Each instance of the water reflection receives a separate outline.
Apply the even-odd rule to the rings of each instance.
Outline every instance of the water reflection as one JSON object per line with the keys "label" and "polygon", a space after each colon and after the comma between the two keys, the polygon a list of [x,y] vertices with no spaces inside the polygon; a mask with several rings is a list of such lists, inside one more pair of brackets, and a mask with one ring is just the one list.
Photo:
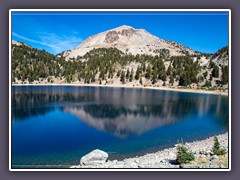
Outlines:
{"label": "water reflection", "polygon": [[223,96],[184,93],[180,93],[165,91],[148,90],[138,89],[109,88],[79,87],[14,87],[12,94],[12,122],[16,121],[27,120],[29,117],[34,116],[43,115],[57,109],[75,116],[87,125],[115,136],[124,138],[133,135],[139,135],[152,129],[160,127],[164,125],[169,125],[177,123],[186,119],[191,115],[201,117],[211,112],[211,115],[216,116],[215,120],[217,124],[227,127],[228,125],[228,98]]}

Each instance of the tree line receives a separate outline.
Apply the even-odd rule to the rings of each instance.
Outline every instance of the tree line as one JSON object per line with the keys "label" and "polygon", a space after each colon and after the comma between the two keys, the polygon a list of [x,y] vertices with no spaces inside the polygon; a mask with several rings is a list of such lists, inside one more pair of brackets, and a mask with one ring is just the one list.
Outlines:
{"label": "tree line", "polygon": [[[50,83],[54,83],[53,77],[68,83],[79,81],[82,81],[87,84],[92,83],[97,83],[101,84],[104,81],[108,81],[114,78],[119,78],[122,84],[136,80],[143,85],[143,79],[149,80],[153,84],[161,81],[163,86],[168,82],[169,85],[177,84],[179,86],[188,86],[194,83],[206,82],[204,86],[212,86],[211,83],[215,78],[219,78],[218,85],[224,85],[228,83],[228,66],[219,66],[211,61],[208,67],[201,67],[198,61],[194,61],[190,56],[169,56],[169,52],[165,50],[159,50],[157,55],[153,56],[144,54],[142,55],[133,55],[124,53],[116,48],[100,48],[91,50],[81,57],[74,58],[67,60],[62,56],[56,56],[47,52],[44,50],[38,50],[25,45],[12,45],[12,81],[29,81],[29,82],[46,80]],[[128,65],[133,62],[138,65],[134,68]]]}

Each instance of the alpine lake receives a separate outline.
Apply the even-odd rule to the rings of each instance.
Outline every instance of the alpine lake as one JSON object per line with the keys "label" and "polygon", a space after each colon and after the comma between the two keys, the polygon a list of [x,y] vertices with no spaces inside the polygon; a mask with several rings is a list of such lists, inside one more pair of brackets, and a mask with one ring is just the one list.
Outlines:
{"label": "alpine lake", "polygon": [[72,165],[78,165],[81,157],[95,149],[100,149],[109,153],[109,159],[114,159],[121,160],[125,158],[138,156],[164,149],[176,145],[181,138],[186,142],[203,139],[215,135],[227,132],[229,127],[229,115],[228,96],[208,94],[179,92],[160,90],[154,90],[139,88],[83,87],[70,86],[12,86],[11,103],[12,101],[11,144],[11,152],[12,168],[24,168],[47,167],[51,168],[58,167],[66,168]]}

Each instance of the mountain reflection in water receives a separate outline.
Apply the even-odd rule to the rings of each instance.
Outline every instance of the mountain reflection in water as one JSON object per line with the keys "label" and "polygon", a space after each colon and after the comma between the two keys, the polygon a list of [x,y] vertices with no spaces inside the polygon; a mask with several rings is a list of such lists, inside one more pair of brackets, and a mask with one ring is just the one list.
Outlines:
{"label": "mountain reflection in water", "polygon": [[177,123],[185,120],[190,115],[195,114],[200,117],[211,111],[213,115],[217,117],[216,123],[221,124],[219,125],[228,127],[228,98],[223,96],[202,94],[185,93],[181,93],[166,91],[135,89],[112,88],[82,87],[14,87],[12,95],[12,122],[27,120],[29,117],[43,115],[60,108],[62,112],[71,114],[89,126],[112,135],[123,138],[133,135],[140,135],[150,130],[166,125],[176,124]]}

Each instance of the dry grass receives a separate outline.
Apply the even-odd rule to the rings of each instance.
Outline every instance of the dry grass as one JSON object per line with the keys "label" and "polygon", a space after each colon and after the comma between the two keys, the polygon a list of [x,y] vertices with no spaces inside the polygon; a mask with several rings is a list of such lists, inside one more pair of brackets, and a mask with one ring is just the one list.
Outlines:
{"label": "dry grass", "polygon": [[228,156],[226,155],[223,155],[219,156],[219,158],[216,162],[220,165],[228,166]]}

